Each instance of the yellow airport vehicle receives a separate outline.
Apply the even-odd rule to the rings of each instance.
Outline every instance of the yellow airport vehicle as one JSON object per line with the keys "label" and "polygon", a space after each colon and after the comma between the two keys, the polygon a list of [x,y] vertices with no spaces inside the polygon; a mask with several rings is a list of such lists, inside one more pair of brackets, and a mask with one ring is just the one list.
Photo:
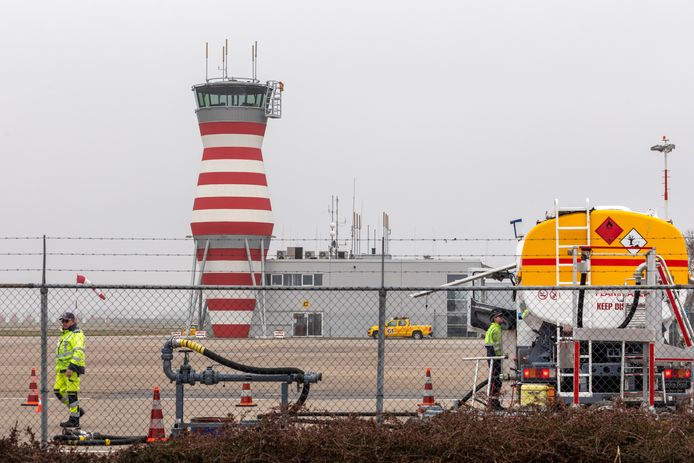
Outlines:
{"label": "yellow airport vehicle", "polygon": [[[384,336],[387,337],[410,337],[416,339],[421,339],[426,336],[433,337],[433,329],[431,325],[412,325],[408,317],[396,317],[387,321],[385,325]],[[379,329],[378,325],[373,325],[368,329],[367,336],[375,338],[378,336]]]}

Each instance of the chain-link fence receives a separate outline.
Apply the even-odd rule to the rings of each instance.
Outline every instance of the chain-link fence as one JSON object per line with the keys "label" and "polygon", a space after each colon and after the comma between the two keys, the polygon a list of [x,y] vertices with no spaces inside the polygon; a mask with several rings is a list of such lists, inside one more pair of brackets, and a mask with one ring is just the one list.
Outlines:
{"label": "chain-link fence", "polygon": [[[187,422],[194,418],[232,416],[237,419],[254,419],[281,407],[284,382],[273,378],[256,381],[252,372],[236,371],[198,352],[174,349],[171,370],[178,380],[172,381],[163,373],[162,348],[175,336],[194,340],[222,358],[251,367],[273,369],[288,367],[321,374],[321,380],[311,386],[303,408],[311,412],[372,414],[378,412],[414,413],[422,402],[434,401],[453,408],[463,401],[472,406],[492,394],[484,335],[493,312],[499,310],[504,318],[500,346],[503,353],[501,398],[504,406],[532,402],[526,395],[536,386],[567,401],[594,402],[611,398],[668,403],[691,392],[692,331],[681,304],[691,287],[591,288],[458,287],[454,289],[388,288],[253,288],[254,304],[242,318],[247,321],[247,338],[226,337],[226,326],[239,322],[238,311],[200,301],[248,299],[249,288],[171,287],[105,287],[106,300],[99,299],[89,287],[47,285],[43,302],[40,286],[5,286],[0,289],[0,329],[4,347],[0,353],[6,374],[3,400],[10,413],[3,434],[14,424],[39,430],[45,418],[44,434],[58,434],[60,422],[68,417],[67,409],[53,396],[56,347],[61,328],[57,318],[65,311],[74,312],[86,337],[86,370],[81,379],[79,401],[85,412],[81,424],[93,430],[120,435],[147,434],[154,386],[159,386],[166,429],[171,428],[177,415]],[[21,406],[31,394],[31,370],[36,372],[43,413],[36,413],[36,407]],[[222,375],[238,374],[236,379],[216,382],[182,374],[189,367],[199,374],[210,370]],[[286,393],[290,403],[302,402],[301,389],[293,382]],[[244,383],[249,383],[245,401],[256,407],[239,407]],[[472,398],[474,384],[482,384]],[[42,340],[48,345],[42,355]],[[42,309],[45,333],[42,338]]]}

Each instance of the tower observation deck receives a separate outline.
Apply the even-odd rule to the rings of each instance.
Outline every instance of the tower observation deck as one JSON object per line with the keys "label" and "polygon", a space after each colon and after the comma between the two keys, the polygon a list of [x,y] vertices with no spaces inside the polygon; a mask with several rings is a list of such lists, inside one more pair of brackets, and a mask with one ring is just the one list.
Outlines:
{"label": "tower observation deck", "polygon": [[197,107],[196,111],[203,148],[202,160],[192,214],[191,224],[203,285],[249,286],[249,290],[205,290],[204,295],[214,337],[248,337],[256,303],[256,292],[253,287],[261,284],[262,267],[267,254],[274,226],[270,199],[263,161],[262,146],[268,119],[281,117],[281,98],[283,84],[275,80],[262,83],[256,79],[224,78],[209,80],[193,87]]}

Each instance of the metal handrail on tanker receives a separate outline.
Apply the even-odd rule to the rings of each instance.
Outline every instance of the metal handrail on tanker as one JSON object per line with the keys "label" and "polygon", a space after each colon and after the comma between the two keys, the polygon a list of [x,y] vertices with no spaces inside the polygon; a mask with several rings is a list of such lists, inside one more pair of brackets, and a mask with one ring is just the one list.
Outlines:
{"label": "metal handrail on tanker", "polygon": [[486,385],[487,389],[487,397],[490,397],[491,391],[491,386],[492,368],[490,367],[488,372],[487,379],[481,383],[477,384],[480,361],[485,360],[489,361],[496,360],[501,360],[508,359],[507,355],[501,356],[485,357],[468,357],[459,359],[463,361],[475,361],[475,367],[473,377],[473,389],[461,399],[459,403],[467,402],[472,397],[473,404],[476,399],[476,395],[479,390]]}
{"label": "metal handrail on tanker", "polygon": [[[686,316],[684,316],[684,311],[680,306],[679,298],[676,292],[669,288],[665,289],[669,304],[674,314],[684,338],[685,343],[687,347],[692,347],[692,338],[694,338],[694,334],[690,322]],[[659,255],[655,255],[658,262],[658,271],[663,285],[674,285],[674,281],[665,259]]]}

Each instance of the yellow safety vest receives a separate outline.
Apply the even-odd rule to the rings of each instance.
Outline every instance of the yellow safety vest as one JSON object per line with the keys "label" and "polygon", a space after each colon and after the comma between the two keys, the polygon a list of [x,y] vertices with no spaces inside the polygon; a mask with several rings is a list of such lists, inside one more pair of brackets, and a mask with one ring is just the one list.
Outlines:
{"label": "yellow safety vest", "polygon": [[485,338],[485,346],[492,346],[494,350],[496,356],[501,356],[503,351],[502,350],[502,329],[500,324],[493,321],[486,333]]}
{"label": "yellow safety vest", "polygon": [[85,368],[85,337],[80,329],[71,330],[67,329],[62,331],[57,347],[56,354],[56,371],[60,372],[69,368],[80,374],[84,374]]}

